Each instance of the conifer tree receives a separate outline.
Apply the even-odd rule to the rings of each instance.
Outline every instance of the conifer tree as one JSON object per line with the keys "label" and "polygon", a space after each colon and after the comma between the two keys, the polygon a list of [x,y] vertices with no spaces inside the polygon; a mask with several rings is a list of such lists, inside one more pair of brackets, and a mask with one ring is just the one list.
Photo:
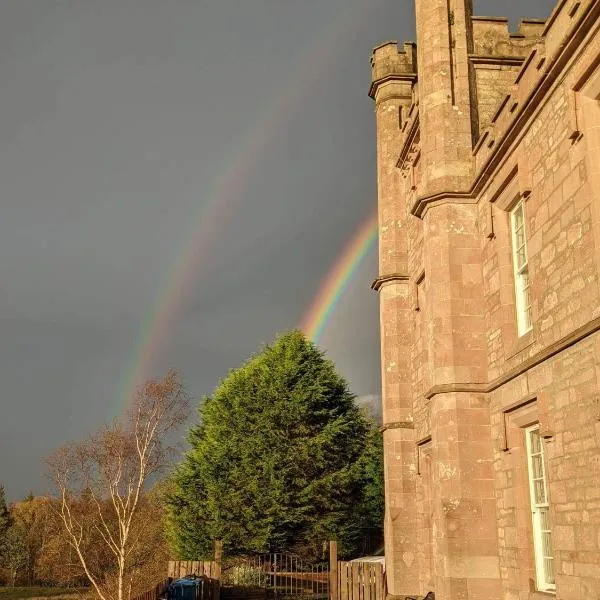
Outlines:
{"label": "conifer tree", "polygon": [[345,380],[336,373],[333,363],[298,330],[282,336],[224,379],[212,397],[205,399],[199,410],[200,422],[191,429],[189,439],[191,447],[173,477],[173,491],[169,499],[169,529],[175,548],[181,558],[197,558],[210,554],[213,539],[222,539],[229,554],[293,551],[314,556],[321,552],[324,540],[338,539],[341,555],[350,554],[357,548],[365,528],[371,525],[360,506],[368,510],[364,491],[366,473],[364,455],[370,425],[356,406]]}

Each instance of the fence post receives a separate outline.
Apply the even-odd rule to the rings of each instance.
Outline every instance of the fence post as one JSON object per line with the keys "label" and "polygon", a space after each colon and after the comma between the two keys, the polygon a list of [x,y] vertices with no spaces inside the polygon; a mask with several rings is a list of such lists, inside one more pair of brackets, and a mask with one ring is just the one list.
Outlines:
{"label": "fence post", "polygon": [[330,600],[338,600],[338,570],[337,547],[337,541],[329,541],[329,579],[330,577],[329,586],[330,593],[329,594]]}
{"label": "fence post", "polygon": [[219,600],[220,596],[220,590],[221,570],[222,564],[223,546],[223,542],[220,540],[216,540],[214,546],[214,551],[215,571],[214,575],[215,581],[214,586],[215,596],[215,600]]}

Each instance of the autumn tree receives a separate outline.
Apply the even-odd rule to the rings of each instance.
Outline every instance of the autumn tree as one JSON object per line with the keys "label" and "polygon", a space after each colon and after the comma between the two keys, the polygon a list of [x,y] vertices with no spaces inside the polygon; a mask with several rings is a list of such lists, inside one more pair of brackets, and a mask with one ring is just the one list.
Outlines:
{"label": "autumn tree", "polygon": [[128,594],[130,598],[147,590],[147,582],[155,581],[156,573],[164,572],[165,566],[171,555],[166,535],[165,518],[165,491],[163,482],[158,482],[141,497],[138,513],[132,527],[132,542],[129,557],[129,569],[126,583]]}
{"label": "autumn tree", "polygon": [[4,486],[0,485],[0,583],[4,582],[8,574],[5,565],[5,549],[7,541],[7,534],[11,523],[9,510],[6,499]]}
{"label": "autumn tree", "polygon": [[366,482],[372,461],[362,458],[368,444],[370,427],[356,405],[346,382],[336,371],[332,362],[298,330],[284,335],[227,376],[212,396],[201,404],[199,423],[190,430],[189,440],[191,448],[174,474],[174,490],[169,499],[169,528],[177,551],[182,558],[198,558],[210,552],[211,540],[222,539],[229,553],[293,551],[314,556],[321,552],[323,541],[335,538],[340,542],[340,554],[352,554],[357,550],[365,530],[373,520],[366,512],[373,504],[365,501]]}
{"label": "autumn tree", "polygon": [[24,500],[14,503],[11,508],[11,518],[14,523],[20,526],[27,549],[28,555],[28,563],[25,568],[24,577],[27,582],[33,582],[38,581],[37,565],[42,554],[53,536],[57,534],[56,521],[51,505],[51,498],[29,494]]}
{"label": "autumn tree", "polygon": [[[29,569],[32,582],[36,584],[49,584],[64,587],[84,587],[87,581],[84,573],[77,557],[67,540],[59,510],[60,506],[56,498],[44,497],[36,497],[31,500],[18,503],[13,508],[16,518],[27,524],[28,528],[27,539],[31,557]],[[98,535],[95,539],[90,537],[89,544],[98,544]]]}
{"label": "autumn tree", "polygon": [[0,551],[1,551],[5,541],[5,537],[7,532],[10,525],[10,516],[8,506],[6,500],[5,491],[4,487],[0,484]]}
{"label": "autumn tree", "polygon": [[[101,600],[124,600],[134,587],[136,536],[140,530],[140,519],[144,505],[144,485],[169,463],[174,448],[168,444],[169,437],[188,417],[188,399],[176,373],[172,371],[161,381],[149,381],[138,391],[125,418],[106,426],[85,441],[68,444],[58,449],[48,460],[51,476],[58,490],[58,511],[68,541],[78,559],[87,578]],[[108,578],[106,566],[97,566],[107,560],[111,564],[114,576]],[[89,538],[95,536],[101,542],[90,546]]]}
{"label": "autumn tree", "polygon": [[0,563],[9,573],[11,586],[14,586],[18,577],[27,567],[29,560],[29,553],[25,537],[27,532],[23,525],[18,523],[12,523],[6,531],[5,538],[0,559]]}

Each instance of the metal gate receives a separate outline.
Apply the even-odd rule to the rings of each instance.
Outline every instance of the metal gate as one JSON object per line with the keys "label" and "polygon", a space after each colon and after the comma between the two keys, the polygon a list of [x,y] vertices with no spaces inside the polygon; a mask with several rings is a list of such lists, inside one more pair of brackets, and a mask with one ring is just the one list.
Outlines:
{"label": "metal gate", "polygon": [[329,592],[329,567],[327,563],[313,564],[296,555],[287,553],[275,553],[264,555],[231,559],[223,565],[221,582],[222,598],[227,599],[255,597],[272,598],[288,598],[314,600],[324,600],[328,598]]}

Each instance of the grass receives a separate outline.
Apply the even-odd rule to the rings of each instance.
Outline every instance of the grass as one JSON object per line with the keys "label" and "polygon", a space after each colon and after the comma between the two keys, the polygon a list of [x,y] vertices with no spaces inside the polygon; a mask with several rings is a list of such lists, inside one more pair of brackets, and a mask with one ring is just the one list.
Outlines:
{"label": "grass", "polygon": [[46,587],[37,587],[0,587],[0,600],[22,600],[34,598],[43,598],[76,597],[79,591],[72,588]]}

